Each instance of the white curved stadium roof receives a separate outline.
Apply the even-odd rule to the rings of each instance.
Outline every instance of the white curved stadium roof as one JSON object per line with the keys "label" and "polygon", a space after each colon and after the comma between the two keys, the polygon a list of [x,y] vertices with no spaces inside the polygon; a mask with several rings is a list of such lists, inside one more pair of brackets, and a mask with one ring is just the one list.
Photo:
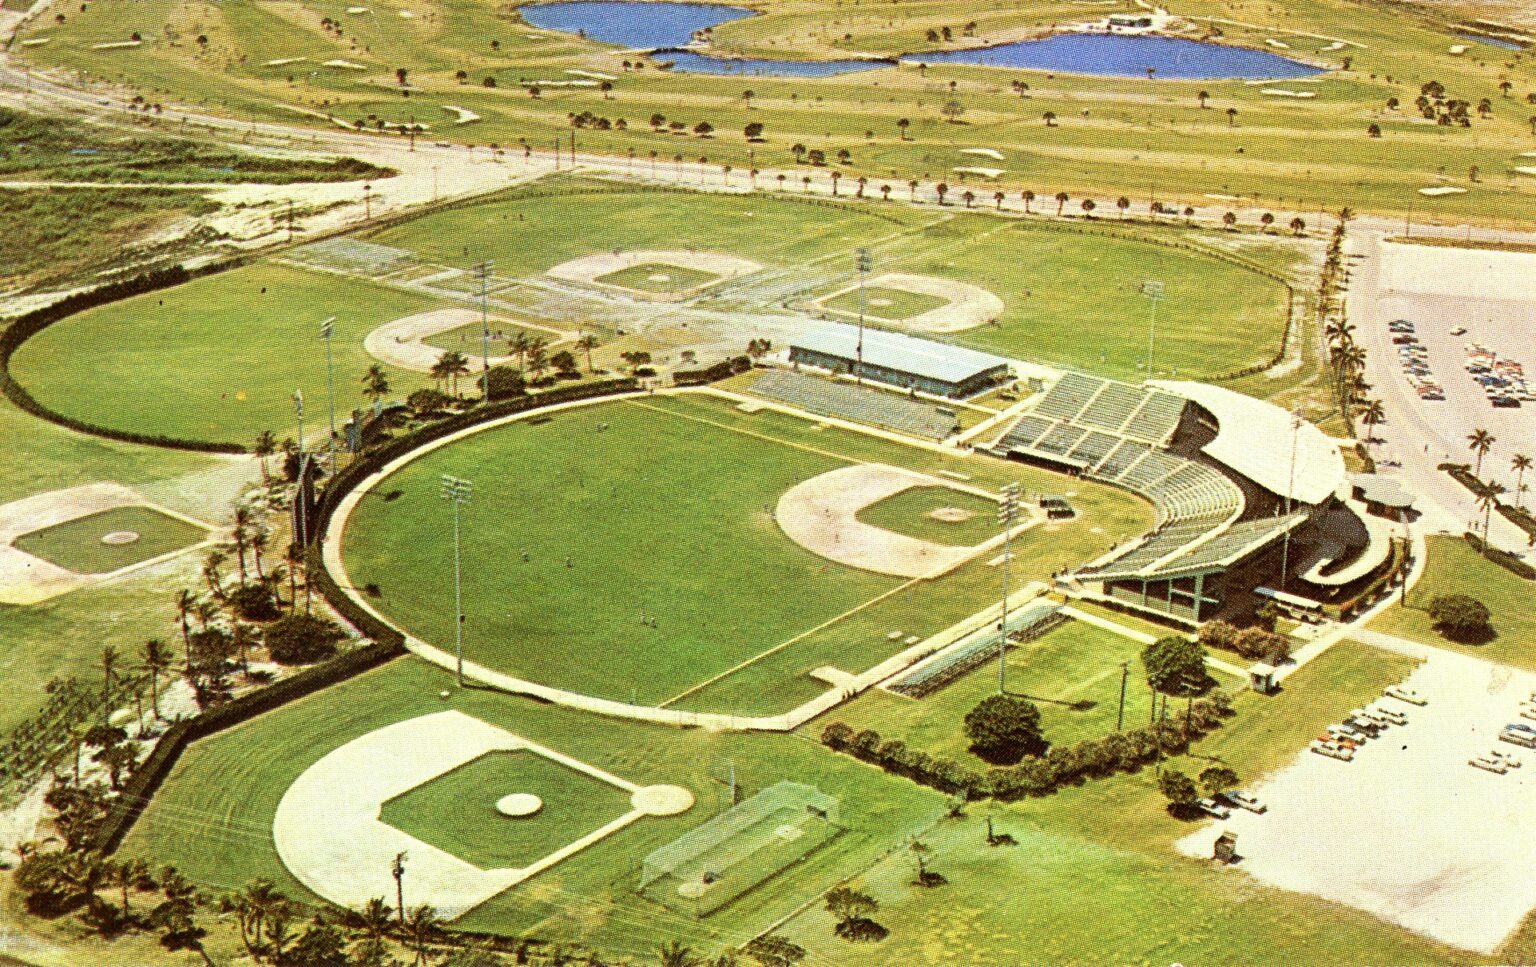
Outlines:
{"label": "white curved stadium roof", "polygon": [[1319,504],[1338,491],[1346,478],[1345,463],[1335,444],[1314,425],[1302,419],[1295,433],[1295,461],[1292,473],[1292,418],[1289,412],[1273,404],[1217,386],[1200,382],[1155,380],[1149,383],[1190,400],[1210,411],[1220,425],[1217,437],[1202,449],[1209,456],[1272,492],[1308,504]]}

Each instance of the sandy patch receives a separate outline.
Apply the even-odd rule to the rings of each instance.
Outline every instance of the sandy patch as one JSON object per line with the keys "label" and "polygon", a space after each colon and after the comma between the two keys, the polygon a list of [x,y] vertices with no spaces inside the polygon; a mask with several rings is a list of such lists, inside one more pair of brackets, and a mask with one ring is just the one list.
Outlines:
{"label": "sandy patch", "polygon": [[341,69],[358,70],[366,70],[367,68],[363,65],[341,59],[334,59],[323,62],[323,66]]}
{"label": "sandy patch", "polygon": [[123,546],[135,543],[141,539],[141,535],[134,531],[115,531],[104,535],[100,539],[102,544],[110,546]]}
{"label": "sandy patch", "polygon": [[[1215,837],[1224,828],[1238,834],[1239,870],[1280,888],[1314,894],[1367,911],[1415,931],[1460,947],[1491,954],[1536,903],[1536,879],[1528,874],[1536,860],[1536,839],[1528,835],[1529,818],[1536,810],[1536,753],[1495,739],[1503,723],[1520,721],[1517,708],[1536,686],[1536,675],[1435,649],[1424,649],[1429,658],[1405,682],[1429,700],[1425,708],[1381,700],[1407,715],[1408,725],[1394,726],[1359,750],[1351,763],[1302,751],[1293,763],[1250,791],[1270,807],[1264,816],[1235,809],[1230,820],[1209,825],[1176,844],[1181,852],[1209,858]],[[1495,749],[1518,758],[1525,765],[1500,776],[1472,768],[1467,761]]]}
{"label": "sandy patch", "polygon": [[997,150],[988,148],[967,148],[959,150],[961,154],[972,155],[990,158],[991,160],[1001,161],[1005,160],[1003,153]]}
{"label": "sandy patch", "polygon": [[1310,91],[1298,91],[1276,88],[1264,88],[1260,92],[1265,95],[1305,99],[1315,98],[1317,96],[1316,92]]}
{"label": "sandy patch", "polygon": [[[370,355],[384,363],[412,371],[429,372],[445,350],[427,344],[422,340],[480,321],[481,315],[478,311],[466,308],[448,308],[421,313],[388,322],[371,331],[364,339],[364,348]],[[474,338],[463,351],[477,363],[482,343]],[[490,323],[493,334],[499,324],[522,325],[496,316],[490,316]],[[512,357],[492,356],[489,363],[494,366],[508,362]]]}
{"label": "sandy patch", "polygon": [[275,67],[282,66],[305,61],[306,57],[290,57],[286,58],[280,58],[266,61],[264,66]]}
{"label": "sandy patch", "polygon": [[[449,710],[395,723],[350,741],[313,763],[285,792],[273,821],[273,837],[280,857],[292,874],[317,894],[344,907],[357,908],[374,896],[393,896],[394,886],[389,866],[397,853],[406,851],[413,902],[432,904],[445,919],[454,918],[646,816],[681,812],[692,806],[692,794],[676,786],[643,787],[457,711]],[[633,810],[525,867],[484,870],[380,821],[381,804],[487,753],[502,750],[531,752],[631,793]],[[538,804],[541,809],[558,809],[558,803]]]}
{"label": "sandy patch", "polygon": [[609,74],[581,69],[565,69],[563,73],[574,76],[598,80],[599,81],[614,81],[618,79],[616,75]]}
{"label": "sandy patch", "polygon": [[33,38],[20,41],[20,46],[29,47],[45,45],[51,41],[52,37],[46,37],[42,38]]}
{"label": "sandy patch", "polygon": [[455,115],[455,125],[462,125],[481,120],[481,116],[474,112],[457,106],[449,105],[444,105],[443,110]]}
{"label": "sandy patch", "polygon": [[[591,255],[571,260],[553,267],[546,272],[548,277],[624,293],[630,297],[647,301],[681,301],[726,281],[759,272],[764,266],[751,260],[721,253],[668,250],[662,251],[643,250],[630,252],[616,252]],[[675,292],[648,292],[596,281],[613,273],[636,266],[652,264],[707,273],[717,277],[699,286]]]}
{"label": "sandy patch", "polygon": [[[939,333],[957,332],[985,324],[999,317],[1005,309],[1005,303],[992,292],[971,284],[938,277],[897,273],[885,273],[868,281],[868,287],[892,289],[949,300],[948,304],[904,320],[885,319],[873,315],[877,321],[913,331]],[[826,311],[848,316],[839,310],[826,309],[826,304],[856,290],[856,285],[833,293],[817,301],[816,305]]]}
{"label": "sandy patch", "polygon": [[94,50],[105,50],[135,48],[142,45],[142,40],[128,40],[124,41],[95,44],[90,47]]}
{"label": "sandy patch", "polygon": [[1272,38],[1267,38],[1265,41],[1266,45],[1279,49],[1287,50],[1291,49],[1289,44],[1283,42]]}
{"label": "sandy patch", "polygon": [[1436,197],[1466,193],[1467,189],[1455,186],[1435,186],[1418,189],[1418,193],[1425,196]]}
{"label": "sandy patch", "polygon": [[989,179],[995,179],[1006,173],[1005,169],[985,167],[958,166],[953,168],[954,171],[961,174],[970,174]]}
{"label": "sandy patch", "polygon": [[775,521],[788,538],[819,555],[854,568],[906,578],[928,577],[947,571],[978,553],[978,548],[950,547],[898,534],[859,521],[856,516],[860,510],[916,486],[946,486],[938,479],[891,466],[868,464],[840,468],[802,482],[782,494],[774,513]]}
{"label": "sandy patch", "polygon": [[1382,250],[1380,288],[1391,293],[1433,296],[1456,300],[1477,299],[1536,302],[1536,254],[1488,249],[1458,248],[1392,243]]}
{"label": "sandy patch", "polygon": [[1448,53],[1453,56],[1461,56],[1469,49],[1468,45],[1459,44],[1455,45],[1451,45],[1448,50]]}
{"label": "sandy patch", "polygon": [[[157,564],[206,545],[206,541],[137,563],[108,574],[86,575],[77,573],[27,553],[14,546],[14,541],[24,535],[108,510],[129,506],[149,506],[160,512],[210,530],[207,524],[152,504],[131,489],[112,483],[97,483],[39,494],[0,506],[0,604],[17,605],[37,604],[87,585],[110,579]],[[115,532],[102,539],[107,543],[119,543],[106,539],[118,536]]]}

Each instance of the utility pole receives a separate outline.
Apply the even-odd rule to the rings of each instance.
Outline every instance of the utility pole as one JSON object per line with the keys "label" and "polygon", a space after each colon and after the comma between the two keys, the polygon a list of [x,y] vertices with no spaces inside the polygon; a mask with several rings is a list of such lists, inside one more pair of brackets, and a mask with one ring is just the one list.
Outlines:
{"label": "utility pole", "polygon": [[488,290],[488,282],[495,264],[488,259],[473,266],[471,270],[473,277],[479,280],[482,312],[482,340],[483,386],[482,400],[489,403],[491,397],[489,365]]}
{"label": "utility pole", "polygon": [[391,866],[391,873],[396,882],[397,892],[397,913],[398,921],[403,928],[405,920],[405,909],[403,899],[403,877],[405,870],[404,862],[407,854],[403,851],[396,854]]}
{"label": "utility pole", "polygon": [[1142,283],[1141,294],[1149,300],[1150,304],[1148,347],[1146,367],[1147,376],[1150,378],[1153,373],[1156,316],[1158,303],[1164,295],[1164,283],[1156,280],[1147,280]]}
{"label": "utility pole", "polygon": [[865,317],[865,279],[872,266],[872,258],[868,248],[861,247],[856,250],[856,265],[858,289],[858,335],[856,349],[856,383],[862,386],[863,356]]}
{"label": "utility pole", "polygon": [[336,435],[332,344],[335,316],[325,319],[320,325],[319,330],[320,337],[324,340],[326,350],[327,382],[329,414],[330,447],[334,449]]}
{"label": "utility pole", "polygon": [[1122,661],[1122,679],[1120,685],[1119,707],[1117,715],[1117,723],[1116,732],[1123,731],[1123,726],[1126,696],[1129,671],[1129,661]]}
{"label": "utility pole", "polygon": [[[1291,515],[1292,507],[1297,449],[1297,438],[1301,420],[1299,415],[1293,411],[1291,415],[1291,443],[1287,492],[1285,496],[1285,512],[1288,519]],[[1288,527],[1283,537],[1282,564],[1279,591],[1286,592],[1289,560],[1289,549],[1291,538],[1291,531]]]}
{"label": "utility pole", "polygon": [[1019,507],[1019,484],[1010,482],[1001,489],[998,500],[998,520],[1004,532],[1003,589],[999,627],[998,662],[998,691],[1000,695],[1006,693],[1006,652],[1008,637],[1008,609],[1011,586],[1011,535]]}
{"label": "utility pole", "polygon": [[[304,462],[303,400],[302,391],[296,389],[293,396],[298,426],[298,440],[296,457],[297,477],[297,485],[295,499],[297,506],[299,530],[298,539],[301,547],[307,547],[307,525],[306,516],[307,504],[305,499],[304,486],[305,469]],[[306,573],[306,589],[310,581]]]}
{"label": "utility pole", "polygon": [[453,505],[454,539],[455,634],[456,673],[458,687],[462,688],[464,684],[463,636],[464,616],[462,600],[460,517],[460,509],[463,504],[468,503],[472,495],[473,486],[470,481],[444,474],[440,479],[442,497]]}

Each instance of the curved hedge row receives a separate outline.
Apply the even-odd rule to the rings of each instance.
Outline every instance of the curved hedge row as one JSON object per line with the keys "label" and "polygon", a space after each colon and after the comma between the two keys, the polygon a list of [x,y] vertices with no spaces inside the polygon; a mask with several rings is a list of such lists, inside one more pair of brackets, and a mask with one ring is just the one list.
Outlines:
{"label": "curved hedge row", "polygon": [[190,271],[179,265],[146,273],[68,296],[53,304],[22,315],[0,333],[0,393],[28,414],[75,431],[124,442],[197,452],[238,454],[246,452],[246,447],[236,443],[199,441],[106,428],[61,414],[36,400],[12,376],[9,367],[12,356],[25,341],[53,324],[91,308],[182,284],[198,276],[243,264],[242,260],[195,272]]}

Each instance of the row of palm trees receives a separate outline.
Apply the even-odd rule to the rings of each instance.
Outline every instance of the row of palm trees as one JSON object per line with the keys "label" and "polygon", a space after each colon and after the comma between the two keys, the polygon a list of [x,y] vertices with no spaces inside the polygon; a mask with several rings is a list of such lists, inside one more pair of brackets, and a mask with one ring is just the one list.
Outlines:
{"label": "row of palm trees", "polygon": [[[1482,540],[1487,545],[1492,513],[1500,504],[1499,498],[1509,491],[1498,481],[1483,481],[1481,475],[1484,461],[1498,439],[1486,429],[1477,428],[1467,435],[1468,448],[1475,456],[1473,476],[1480,486],[1477,492],[1477,506],[1483,513]],[[1515,492],[1517,509],[1524,511],[1523,501],[1526,490],[1523,477],[1536,463],[1530,456],[1516,452],[1510,459],[1510,469],[1517,474]]]}

